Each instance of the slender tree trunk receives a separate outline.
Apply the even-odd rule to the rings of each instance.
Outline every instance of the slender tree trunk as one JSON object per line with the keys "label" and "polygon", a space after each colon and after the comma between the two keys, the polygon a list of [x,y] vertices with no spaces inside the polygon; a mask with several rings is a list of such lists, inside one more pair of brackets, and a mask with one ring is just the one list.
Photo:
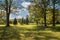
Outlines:
{"label": "slender tree trunk", "polygon": [[53,26],[55,26],[55,9],[53,9]]}
{"label": "slender tree trunk", "polygon": [[47,5],[46,4],[46,0],[41,1],[43,2],[43,7],[44,19],[44,26],[47,27],[46,20],[46,9]]}
{"label": "slender tree trunk", "polygon": [[53,2],[53,27],[55,27],[55,0]]}
{"label": "slender tree trunk", "polygon": [[6,17],[7,15],[6,22],[7,20],[6,24],[6,28],[7,27],[11,26],[9,24],[9,13],[7,13],[7,14]]}
{"label": "slender tree trunk", "polygon": [[38,21],[36,21],[37,26],[38,28]]}
{"label": "slender tree trunk", "polygon": [[47,26],[46,23],[46,9],[44,7],[44,18],[45,28]]}
{"label": "slender tree trunk", "polygon": [[9,18],[11,10],[11,8],[12,0],[10,0],[10,4],[8,6],[8,0],[6,0],[6,27],[7,27],[11,26],[9,24]]}
{"label": "slender tree trunk", "polygon": [[46,3],[44,1],[44,23],[45,25],[43,26],[47,27],[46,20]]}
{"label": "slender tree trunk", "polygon": [[6,0],[6,27],[9,27],[9,18],[8,7],[8,0]]}

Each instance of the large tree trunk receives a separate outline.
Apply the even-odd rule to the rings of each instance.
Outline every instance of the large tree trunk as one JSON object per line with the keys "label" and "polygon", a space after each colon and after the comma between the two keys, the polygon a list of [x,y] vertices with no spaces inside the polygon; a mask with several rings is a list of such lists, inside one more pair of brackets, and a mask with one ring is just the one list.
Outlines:
{"label": "large tree trunk", "polygon": [[11,26],[9,24],[9,13],[7,13],[6,17],[7,15],[6,22],[6,27],[7,27]]}
{"label": "large tree trunk", "polygon": [[6,27],[7,27],[11,26],[9,24],[9,9],[8,4],[8,0],[6,0]]}
{"label": "large tree trunk", "polygon": [[53,25],[55,28],[55,9],[53,9]]}
{"label": "large tree trunk", "polygon": [[46,4],[46,0],[41,1],[43,2],[43,7],[44,19],[44,26],[47,27],[46,20],[46,9],[47,5]]}
{"label": "large tree trunk", "polygon": [[[46,20],[46,4],[44,4],[44,23],[45,25],[43,26],[47,27]],[[44,3],[45,3],[45,2],[44,1]]]}
{"label": "large tree trunk", "polygon": [[45,28],[47,26],[46,23],[46,9],[44,7],[44,20]]}
{"label": "large tree trunk", "polygon": [[11,26],[9,24],[9,18],[11,10],[11,8],[12,0],[10,0],[10,4],[8,6],[8,0],[6,0],[6,27],[7,27]]}
{"label": "large tree trunk", "polygon": [[55,0],[53,2],[53,27],[55,27]]}
{"label": "large tree trunk", "polygon": [[10,8],[11,5],[8,5],[8,0],[6,0],[6,27],[7,27],[11,26],[9,24],[9,20],[10,10],[11,6]]}

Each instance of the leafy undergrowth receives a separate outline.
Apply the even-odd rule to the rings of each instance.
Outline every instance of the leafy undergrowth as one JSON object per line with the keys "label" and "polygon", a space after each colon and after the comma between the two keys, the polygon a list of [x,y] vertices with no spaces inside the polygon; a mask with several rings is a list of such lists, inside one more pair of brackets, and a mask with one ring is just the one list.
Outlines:
{"label": "leafy undergrowth", "polygon": [[0,27],[0,40],[19,40],[20,38],[20,33],[19,33],[17,28],[9,27]]}
{"label": "leafy undergrowth", "polygon": [[37,30],[33,28],[31,29],[27,28],[29,29],[22,27],[18,27],[14,26],[16,27],[0,27],[0,40],[60,40],[60,32],[54,31],[53,31],[49,28],[47,28],[43,30],[39,29],[41,30]]}

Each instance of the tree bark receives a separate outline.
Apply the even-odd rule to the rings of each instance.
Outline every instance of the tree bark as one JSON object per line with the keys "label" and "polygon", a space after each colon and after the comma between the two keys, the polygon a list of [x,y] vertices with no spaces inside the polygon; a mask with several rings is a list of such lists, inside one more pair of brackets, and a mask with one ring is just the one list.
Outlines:
{"label": "tree bark", "polygon": [[41,1],[43,2],[43,7],[44,19],[44,26],[47,27],[46,20],[46,9],[47,7],[46,0]]}
{"label": "tree bark", "polygon": [[55,27],[55,0],[53,2],[53,27]]}
{"label": "tree bark", "polygon": [[7,27],[11,26],[9,24],[9,13],[7,13],[7,14],[6,17],[7,15],[6,22],[7,20],[6,24],[6,28]]}
{"label": "tree bark", "polygon": [[9,18],[11,10],[11,8],[12,0],[10,0],[10,4],[8,6],[8,0],[6,0],[6,27],[7,27],[11,26],[9,24]]}
{"label": "tree bark", "polygon": [[44,23],[45,25],[43,26],[47,27],[46,20],[46,3],[44,1]]}
{"label": "tree bark", "polygon": [[55,26],[55,13],[53,8],[53,26]]}
{"label": "tree bark", "polygon": [[8,4],[8,0],[6,0],[6,27],[7,27],[11,26],[9,24],[9,9]]}

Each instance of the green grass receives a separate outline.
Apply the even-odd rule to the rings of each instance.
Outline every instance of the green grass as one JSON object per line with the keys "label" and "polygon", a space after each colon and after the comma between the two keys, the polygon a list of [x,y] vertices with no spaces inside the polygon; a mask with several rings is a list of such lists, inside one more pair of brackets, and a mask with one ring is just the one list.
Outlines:
{"label": "green grass", "polygon": [[19,24],[15,25],[11,24],[9,25],[14,26],[25,28],[29,29],[36,28],[34,27],[38,25],[35,24],[28,24],[30,25],[22,24],[24,25]]}
{"label": "green grass", "polygon": [[18,40],[20,37],[20,33],[19,33],[17,28],[9,27],[11,28],[5,27],[0,27],[0,40],[10,40],[14,39]]}
{"label": "green grass", "polygon": [[[0,28],[0,40],[56,40],[60,40],[60,31],[57,29],[60,29],[60,27],[56,27],[56,29],[52,30],[52,28],[46,28],[43,30],[39,29],[41,30],[36,30],[36,25],[35,24],[31,25],[33,24],[28,25],[24,25],[26,24],[22,25],[19,24],[15,26],[11,24],[11,27],[8,28],[7,26],[7,28],[1,25]],[[18,39],[18,38],[19,38],[20,39]]]}

